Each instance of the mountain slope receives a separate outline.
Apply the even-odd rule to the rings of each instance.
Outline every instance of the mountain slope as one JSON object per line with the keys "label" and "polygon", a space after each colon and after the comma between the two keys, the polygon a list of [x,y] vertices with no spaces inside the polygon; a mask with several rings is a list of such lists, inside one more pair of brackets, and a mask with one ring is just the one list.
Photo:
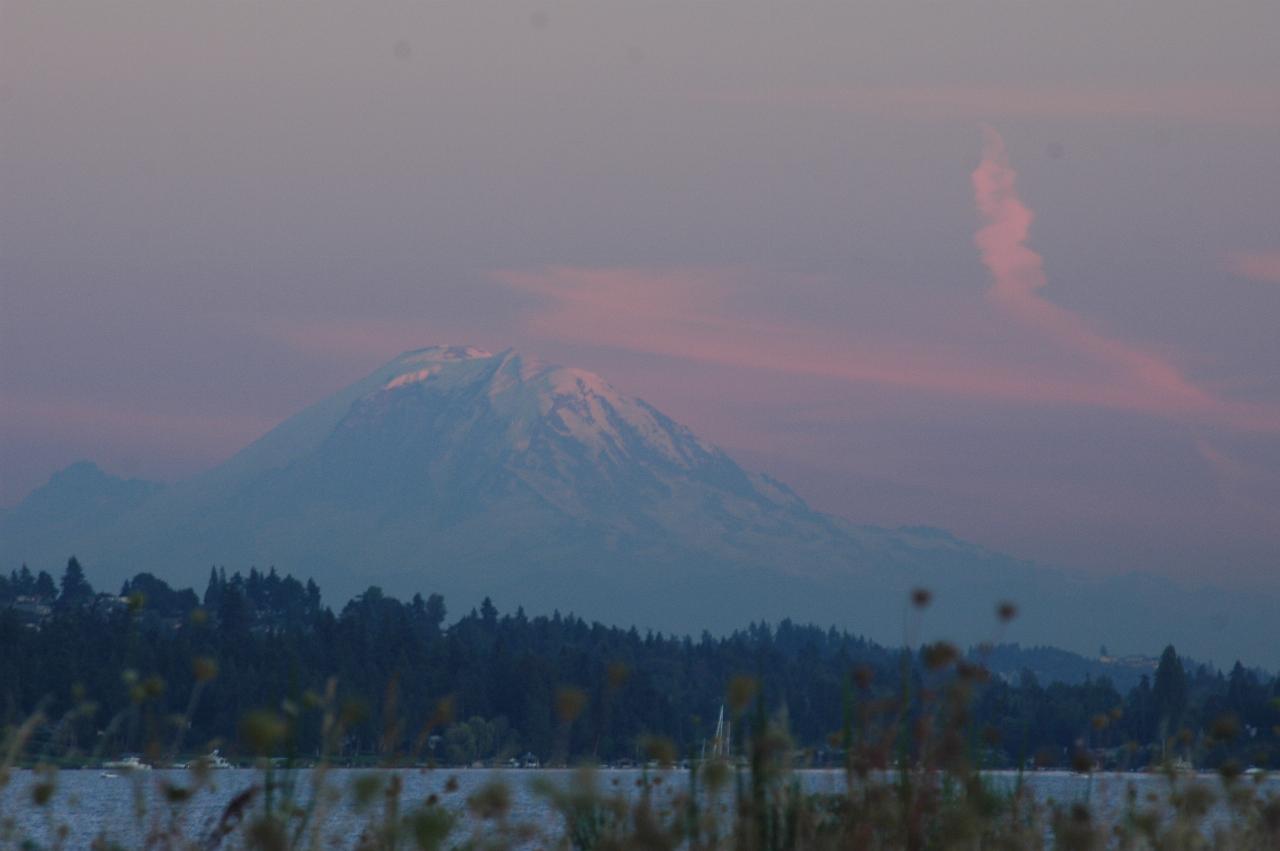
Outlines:
{"label": "mountain slope", "polygon": [[532,361],[512,351],[494,354],[466,347],[438,347],[405,353],[366,378],[291,418],[209,473],[166,487],[116,481],[83,467],[64,472],[0,519],[0,556],[8,563],[57,564],[73,551],[110,582],[142,569],[198,584],[211,563],[243,568],[256,564],[313,576],[338,600],[375,583],[394,593],[439,589],[457,605],[469,605],[489,594],[501,605],[576,611],[589,617],[685,632],[736,627],[752,619],[785,617],[841,624],[887,642],[903,640],[906,592],[916,584],[931,587],[939,597],[926,622],[929,631],[970,642],[991,638],[996,600],[1016,599],[1025,611],[1015,637],[1090,652],[1102,641],[1119,650],[1154,652],[1167,639],[1204,658],[1242,655],[1259,665],[1280,641],[1265,605],[1238,594],[1190,593],[1153,579],[1093,582],[1014,561],[929,529],[887,530],[857,526],[814,511],[784,485],[740,468],[730,457],[647,404],[621,394],[594,373]]}

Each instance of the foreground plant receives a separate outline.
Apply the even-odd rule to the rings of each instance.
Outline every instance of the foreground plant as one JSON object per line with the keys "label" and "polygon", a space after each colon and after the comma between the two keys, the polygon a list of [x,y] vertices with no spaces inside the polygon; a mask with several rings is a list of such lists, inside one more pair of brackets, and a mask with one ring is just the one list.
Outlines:
{"label": "foreground plant", "polygon": [[[785,707],[770,713],[760,681],[738,676],[727,685],[727,733],[710,751],[682,758],[673,742],[656,736],[637,742],[645,768],[638,772],[603,772],[584,767],[566,773],[538,773],[524,791],[495,774],[468,791],[450,774],[440,792],[421,797],[406,792],[408,771],[442,772],[431,765],[430,744],[436,732],[454,725],[452,701],[443,700],[413,736],[409,754],[396,749],[407,733],[395,711],[397,682],[388,687],[382,760],[368,771],[339,772],[350,728],[365,721],[360,703],[339,699],[337,682],[270,710],[248,711],[238,725],[242,751],[252,759],[253,774],[217,772],[212,759],[197,758],[183,771],[129,772],[132,826],[127,837],[100,835],[91,842],[94,849],[141,848],[165,851],[256,849],[263,851],[556,848],[778,851],[973,849],[1160,849],[1280,849],[1280,796],[1261,774],[1246,775],[1237,763],[1225,762],[1216,780],[1166,766],[1163,791],[1144,793],[1117,774],[1095,779],[1094,756],[1081,744],[1072,760],[1086,791],[1076,800],[1059,802],[1037,798],[1022,768],[997,780],[981,764],[996,731],[979,729],[971,707],[989,675],[984,666],[944,642],[903,653],[900,683],[879,689],[869,668],[849,671],[843,697],[843,725],[828,742],[840,760],[840,789],[821,793],[806,788],[802,771],[813,764],[813,753],[798,749],[789,735]],[[66,732],[93,712],[84,699],[59,719],[48,719],[41,709],[4,733],[0,748],[0,849],[70,849],[77,809],[86,802],[64,799],[63,765],[100,762],[102,752],[78,753]],[[150,729],[147,759],[167,765],[176,761],[205,685],[219,675],[215,661],[201,657],[194,662],[194,684],[184,715],[168,718],[155,711],[166,684],[125,671],[132,704],[108,722],[100,739]],[[581,689],[565,687],[555,697],[562,754],[589,698]],[[1121,807],[1103,807],[1091,796],[1102,784],[1119,782],[1127,788]],[[312,724],[322,746],[306,763],[297,751],[301,728]],[[1226,718],[1211,733],[1224,742],[1240,731]],[[916,592],[911,604],[918,613],[930,604],[927,592]],[[1101,735],[1113,717],[1099,714],[1091,724]],[[609,695],[626,677],[611,669]],[[1000,607],[1001,623],[1013,617],[1012,607]],[[687,761],[687,772],[669,769]]]}

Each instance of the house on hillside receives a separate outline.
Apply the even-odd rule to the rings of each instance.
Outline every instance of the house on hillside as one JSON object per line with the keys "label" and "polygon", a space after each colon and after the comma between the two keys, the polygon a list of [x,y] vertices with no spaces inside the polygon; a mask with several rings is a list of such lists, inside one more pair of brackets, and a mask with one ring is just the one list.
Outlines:
{"label": "house on hillside", "polygon": [[41,626],[50,616],[52,612],[52,600],[36,595],[21,595],[16,597],[11,605],[11,609],[17,613],[19,620],[26,628],[38,630]]}

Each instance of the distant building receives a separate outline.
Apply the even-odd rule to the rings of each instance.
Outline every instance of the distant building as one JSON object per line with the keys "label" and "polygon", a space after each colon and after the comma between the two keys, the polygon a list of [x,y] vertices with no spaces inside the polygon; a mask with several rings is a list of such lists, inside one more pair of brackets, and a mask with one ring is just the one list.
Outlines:
{"label": "distant building", "polygon": [[108,593],[99,593],[95,595],[90,604],[95,611],[106,613],[121,610],[128,607],[129,602],[127,598]]}
{"label": "distant building", "polygon": [[12,610],[16,612],[21,623],[29,629],[39,629],[52,613],[52,601],[40,596],[32,595],[21,595],[16,598],[11,605]]}

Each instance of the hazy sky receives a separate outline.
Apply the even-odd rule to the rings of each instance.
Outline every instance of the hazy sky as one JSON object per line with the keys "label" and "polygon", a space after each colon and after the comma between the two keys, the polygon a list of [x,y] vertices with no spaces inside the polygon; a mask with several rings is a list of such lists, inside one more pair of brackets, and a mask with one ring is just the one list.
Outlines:
{"label": "hazy sky", "polygon": [[447,342],[506,348],[595,370],[733,452],[745,465],[781,476],[818,507],[869,523],[938,525],[1005,552],[1098,572],[1141,568],[1187,578],[1276,585],[1280,558],[1280,3],[1182,0],[727,3],[132,2],[0,1],[0,504],[13,504],[62,465],[87,457],[118,474],[171,480],[213,465],[278,422],[406,349]]}

